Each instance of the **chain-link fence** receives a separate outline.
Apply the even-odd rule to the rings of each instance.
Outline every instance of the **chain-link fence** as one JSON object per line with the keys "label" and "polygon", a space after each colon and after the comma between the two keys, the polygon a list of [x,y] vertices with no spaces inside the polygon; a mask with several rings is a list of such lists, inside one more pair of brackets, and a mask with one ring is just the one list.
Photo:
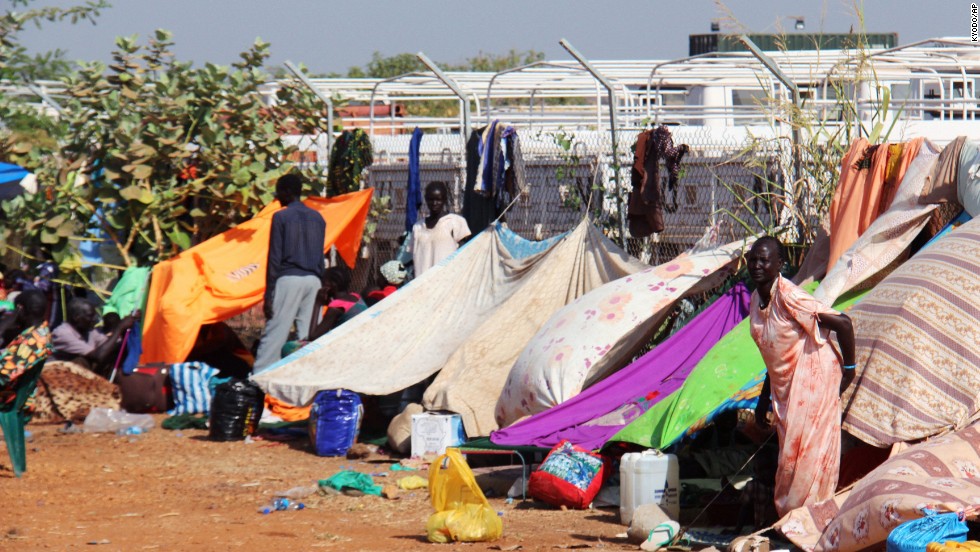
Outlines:
{"label": "chain-link fence", "polygon": [[[785,140],[753,140],[741,135],[720,139],[706,128],[673,128],[674,145],[687,144],[690,149],[682,162],[677,187],[669,188],[666,168],[659,172],[665,195],[665,231],[647,238],[627,238],[626,251],[651,265],[666,262],[694,245],[709,227],[722,228],[720,238],[732,240],[780,226],[798,227],[802,217],[809,229],[816,224],[817,209],[804,208],[796,203],[810,200],[812,194],[795,189],[791,145]],[[521,192],[504,216],[510,229],[529,239],[541,240],[572,229],[587,213],[619,244],[620,214],[625,208],[633,158],[632,149],[640,130],[624,131],[618,135],[619,188],[622,192],[622,204],[617,199],[617,178],[610,133],[591,130],[538,131],[522,129],[518,131],[527,179]],[[379,265],[393,257],[405,228],[406,189],[408,178],[408,135],[373,136],[376,162],[369,168],[365,183],[375,189],[376,197],[391,197],[391,212],[379,220],[372,241],[365,246],[355,277],[355,285],[365,285],[376,275]],[[420,178],[423,189],[430,182],[439,180],[449,183],[452,211],[461,211],[466,176],[465,145],[458,134],[424,135],[420,149]]]}

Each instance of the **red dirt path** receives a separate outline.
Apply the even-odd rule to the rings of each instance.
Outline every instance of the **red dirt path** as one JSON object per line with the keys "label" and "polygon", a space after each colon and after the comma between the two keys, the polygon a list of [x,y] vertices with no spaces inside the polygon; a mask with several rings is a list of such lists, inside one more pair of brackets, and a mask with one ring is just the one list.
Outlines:
{"label": "red dirt path", "polygon": [[367,473],[388,472],[389,476],[376,482],[394,481],[408,474],[388,471],[388,462],[360,462],[337,458],[320,458],[309,452],[305,442],[281,443],[267,441],[218,443],[206,440],[206,430],[167,431],[158,427],[143,435],[61,433],[58,426],[30,426],[34,439],[28,443],[28,470],[20,480],[13,477],[5,448],[0,444],[0,550],[91,550],[95,552],[157,550],[447,550],[533,550],[576,549],[637,550],[614,535],[625,532],[616,510],[562,511],[545,508],[532,502],[507,504],[503,499],[491,499],[492,506],[503,513],[504,537],[493,543],[434,545],[425,540],[425,523],[432,510],[425,490],[407,492],[395,502],[377,497],[314,496],[305,500],[308,509],[263,515],[256,512],[274,492],[328,478],[343,466]]}

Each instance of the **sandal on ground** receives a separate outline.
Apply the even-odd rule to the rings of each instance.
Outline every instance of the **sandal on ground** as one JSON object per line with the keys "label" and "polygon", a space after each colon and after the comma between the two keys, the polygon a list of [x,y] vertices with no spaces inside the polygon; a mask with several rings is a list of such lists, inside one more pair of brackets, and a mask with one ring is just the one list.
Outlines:
{"label": "sandal on ground", "polygon": [[651,530],[646,541],[640,545],[640,549],[646,551],[655,551],[670,544],[678,534],[680,527],[678,523],[674,521],[666,521],[661,523]]}

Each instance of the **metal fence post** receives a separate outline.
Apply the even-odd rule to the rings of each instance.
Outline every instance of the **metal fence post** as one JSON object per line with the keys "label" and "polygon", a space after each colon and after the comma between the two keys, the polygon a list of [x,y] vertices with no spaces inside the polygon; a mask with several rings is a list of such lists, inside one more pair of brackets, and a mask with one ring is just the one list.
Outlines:
{"label": "metal fence post", "polygon": [[443,82],[448,87],[460,98],[463,123],[462,135],[464,158],[466,142],[469,138],[471,126],[469,108],[469,98],[456,82],[442,71],[435,63],[422,52],[417,52],[417,58],[431,70],[439,80]]}
{"label": "metal fence post", "polygon": [[[759,49],[755,43],[746,35],[742,34],[739,39],[762,64],[770,72],[785,86],[792,92],[792,100],[794,107],[798,112],[802,110],[801,99],[799,88],[789,77],[782,72],[776,62]],[[801,142],[799,126],[791,118],[793,173],[794,196],[798,190],[797,186],[802,186],[805,190],[808,186],[801,181],[802,174],[801,159]],[[798,238],[803,239],[801,228],[797,228]],[[808,205],[802,206],[801,212],[808,210]]]}
{"label": "metal fence post", "polygon": [[327,122],[328,126],[327,139],[327,151],[328,159],[330,154],[333,140],[333,115],[334,111],[332,99],[323,93],[313,85],[311,81],[296,67],[288,60],[284,62],[284,66],[318,97],[322,101],[327,105]]}
{"label": "metal fence post", "polygon": [[627,247],[626,241],[627,237],[626,230],[626,210],[623,199],[623,189],[620,179],[620,161],[618,156],[616,100],[614,89],[610,81],[584,58],[566,39],[562,38],[558,42],[607,90],[608,98],[610,122],[610,131],[617,205],[619,212],[620,238],[620,245],[625,251]]}

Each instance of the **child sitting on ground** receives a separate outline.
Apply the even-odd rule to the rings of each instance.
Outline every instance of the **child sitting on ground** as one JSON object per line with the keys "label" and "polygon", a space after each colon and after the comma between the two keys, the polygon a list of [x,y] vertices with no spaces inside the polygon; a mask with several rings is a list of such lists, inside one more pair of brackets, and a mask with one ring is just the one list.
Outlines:
{"label": "child sitting on ground", "polygon": [[314,340],[367,309],[367,305],[358,294],[350,291],[351,280],[352,276],[349,268],[345,266],[337,266],[326,269],[322,278],[322,286],[317,295],[309,336],[310,341]]}

